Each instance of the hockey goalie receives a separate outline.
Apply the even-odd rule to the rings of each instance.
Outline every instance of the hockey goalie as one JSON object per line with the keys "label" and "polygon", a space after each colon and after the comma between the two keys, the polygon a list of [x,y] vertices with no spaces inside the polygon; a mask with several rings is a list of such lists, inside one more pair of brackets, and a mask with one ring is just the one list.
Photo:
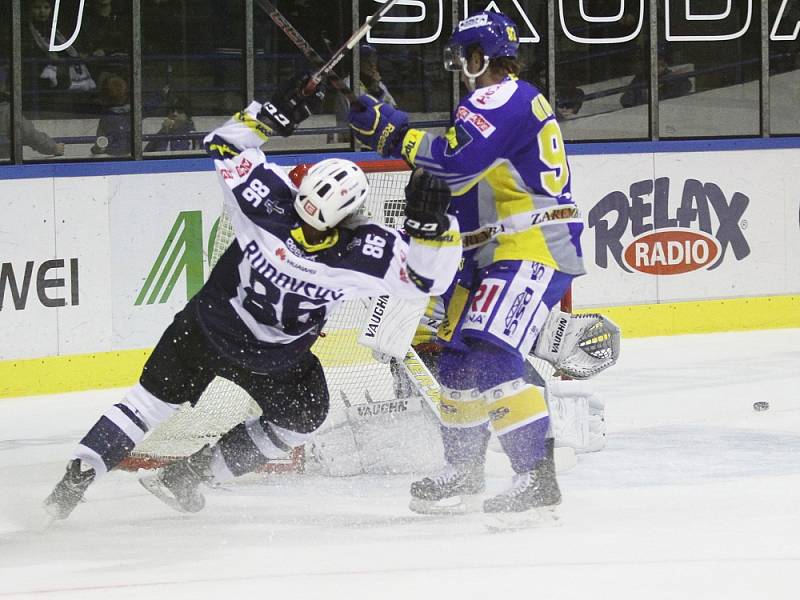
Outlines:
{"label": "hockey goalie", "polygon": [[[310,467],[332,476],[364,474],[393,474],[427,471],[441,467],[444,459],[438,419],[439,387],[436,379],[440,346],[436,341],[436,333],[444,316],[441,300],[416,302],[381,296],[373,300],[367,324],[358,342],[372,349],[376,361],[389,362],[394,382],[394,400],[347,407],[347,420],[317,435],[310,448],[312,461]],[[543,389],[550,416],[551,435],[555,440],[556,469],[565,470],[575,465],[575,454],[602,450],[605,445],[604,403],[588,380],[613,365],[620,354],[620,329],[609,319],[598,314],[574,315],[555,309],[548,318],[527,365],[526,381]]]}

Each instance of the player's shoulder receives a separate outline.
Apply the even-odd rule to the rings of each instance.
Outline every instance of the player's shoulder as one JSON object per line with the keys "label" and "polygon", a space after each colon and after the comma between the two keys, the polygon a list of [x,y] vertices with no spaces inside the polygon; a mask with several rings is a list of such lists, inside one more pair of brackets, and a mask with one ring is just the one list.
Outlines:
{"label": "player's shoulder", "polygon": [[496,111],[498,109],[513,109],[523,106],[528,103],[540,93],[536,87],[528,82],[510,76],[499,83],[475,90],[466,100],[464,105],[478,112]]}
{"label": "player's shoulder", "polygon": [[400,238],[399,233],[389,228],[368,220],[361,220],[340,229],[338,246],[337,259],[331,266],[361,273],[380,278],[384,277],[388,271],[395,251],[395,246]]}
{"label": "player's shoulder", "polygon": [[497,84],[479,89],[472,93],[458,108],[456,112],[456,119],[474,126],[484,137],[488,137],[497,130],[506,131],[512,131],[518,129],[522,123],[526,123],[530,115],[533,100],[540,94],[537,88],[530,83],[510,77]]}
{"label": "player's shoulder", "polygon": [[218,172],[229,187],[234,189],[256,178],[276,188],[285,188],[294,191],[295,187],[282,167],[269,161],[261,150],[257,148],[248,148],[235,156],[222,160],[216,161]]}

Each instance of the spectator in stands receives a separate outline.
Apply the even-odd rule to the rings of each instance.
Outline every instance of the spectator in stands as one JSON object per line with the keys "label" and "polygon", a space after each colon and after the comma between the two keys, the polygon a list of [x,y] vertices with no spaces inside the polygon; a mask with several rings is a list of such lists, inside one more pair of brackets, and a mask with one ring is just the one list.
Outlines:
{"label": "spectator in stands", "polygon": [[195,126],[191,117],[191,105],[187,99],[180,97],[173,97],[168,103],[167,115],[157,133],[160,136],[172,136],[167,139],[157,139],[149,141],[144,148],[144,152],[185,151],[197,149],[198,145],[195,140],[190,137],[180,137],[195,131]]}
{"label": "spectator in stands", "polygon": [[585,94],[583,90],[572,82],[556,89],[556,115],[558,120],[561,121],[570,119],[577,115],[581,108],[584,100]]}
{"label": "spectator in stands", "polygon": [[[382,80],[378,65],[378,55],[375,47],[363,42],[360,46],[360,79],[359,88],[353,90],[356,96],[366,93],[393,106],[397,106],[395,100]],[[349,127],[347,117],[350,104],[346,97],[341,94],[336,94],[335,101],[336,122],[338,127]],[[349,140],[349,133],[347,134],[337,134],[336,141],[340,142]],[[350,77],[345,77],[344,82],[350,87]]]}
{"label": "spectator in stands", "polygon": [[[128,55],[130,44],[131,28],[127,12],[122,10],[111,0],[88,0],[81,30],[78,40],[88,56],[95,57],[123,57]],[[102,60],[95,59],[92,63],[92,69],[96,76],[96,81],[101,88],[105,78],[112,74],[122,76],[127,74],[127,65],[118,59]]]}
{"label": "spectator in stands", "polygon": [[[96,85],[85,63],[80,60],[80,55],[75,47],[71,46],[63,51],[66,55],[50,51],[50,42],[52,22],[52,7],[49,0],[31,0],[28,6],[28,18],[22,29],[22,45],[23,57],[31,62],[32,67],[22,76],[26,78],[24,86],[27,90],[38,89],[67,89],[83,91],[94,91]],[[63,44],[67,39],[60,31],[56,31],[55,40],[57,44]]]}
{"label": "spectator in stands", "polygon": [[[7,84],[7,73],[0,68],[0,159],[8,159],[11,155],[11,107]],[[63,156],[64,152],[64,144],[56,142],[45,133],[37,130],[29,120],[22,118],[22,143],[45,155]]]}
{"label": "spectator in stands", "polygon": [[92,154],[106,154],[114,156],[129,156],[131,151],[131,110],[128,91],[128,84],[126,80],[117,76],[110,76],[104,82],[101,94],[101,100],[106,108],[106,113],[100,118],[97,128],[95,145],[91,149]]}
{"label": "spectator in stands", "polygon": [[80,38],[82,45],[90,56],[109,56],[117,54],[127,54],[130,41],[130,25],[126,14],[111,0],[88,0],[87,13],[84,17]]}
{"label": "spectator in stands", "polygon": [[[659,96],[660,100],[670,99],[686,95],[691,92],[692,84],[686,75],[674,73],[670,68],[663,52],[659,51],[658,64]],[[645,68],[638,72],[628,85],[620,100],[622,107],[630,107],[649,103],[649,70]]]}

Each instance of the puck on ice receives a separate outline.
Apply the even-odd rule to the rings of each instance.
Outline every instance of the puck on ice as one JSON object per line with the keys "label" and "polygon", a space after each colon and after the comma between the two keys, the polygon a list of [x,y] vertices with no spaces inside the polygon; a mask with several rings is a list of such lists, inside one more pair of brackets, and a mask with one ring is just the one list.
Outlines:
{"label": "puck on ice", "polygon": [[753,404],[753,409],[756,411],[764,411],[769,409],[769,403],[765,401],[758,401]]}

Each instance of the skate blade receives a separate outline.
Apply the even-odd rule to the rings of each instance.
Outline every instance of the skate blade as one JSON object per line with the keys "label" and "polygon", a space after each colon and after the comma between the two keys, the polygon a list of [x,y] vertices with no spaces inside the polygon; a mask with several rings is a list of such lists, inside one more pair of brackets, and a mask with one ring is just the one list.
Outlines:
{"label": "skate blade", "polygon": [[140,484],[148,491],[164,503],[178,512],[185,513],[189,512],[178,503],[174,497],[170,494],[165,486],[161,483],[156,474],[145,474],[138,477]]}
{"label": "skate blade", "polygon": [[30,524],[30,529],[34,532],[39,533],[43,533],[51,529],[57,523],[66,519],[66,517],[61,517],[59,511],[52,509],[48,504],[43,504],[41,510],[37,511],[32,518]]}
{"label": "skate blade", "polygon": [[484,525],[490,532],[502,532],[536,528],[553,527],[560,525],[560,516],[555,506],[546,507],[532,508],[526,511],[520,512],[492,513],[485,513]]}
{"label": "skate blade", "polygon": [[[32,527],[34,531],[42,532],[49,529],[59,522],[67,520],[72,513],[74,509],[64,514],[55,502],[49,504],[46,499],[41,505],[41,510],[34,516]],[[85,498],[81,498],[77,505],[87,502]]]}
{"label": "skate blade", "polygon": [[416,498],[412,498],[409,504],[410,510],[418,514],[441,515],[460,515],[480,512],[482,509],[482,498],[478,495],[466,495],[447,498],[437,501],[429,501]]}

